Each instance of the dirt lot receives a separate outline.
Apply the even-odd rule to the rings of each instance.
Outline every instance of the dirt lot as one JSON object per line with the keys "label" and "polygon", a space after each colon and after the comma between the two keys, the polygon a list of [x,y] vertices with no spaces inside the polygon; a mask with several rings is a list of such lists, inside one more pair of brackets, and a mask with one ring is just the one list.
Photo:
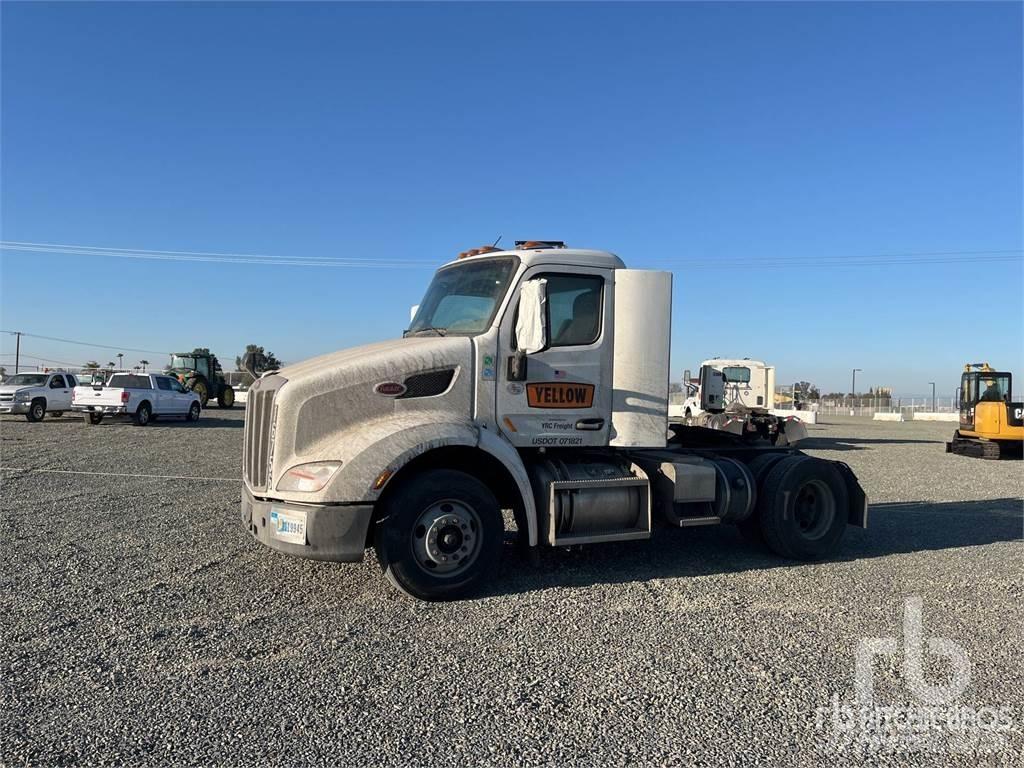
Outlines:
{"label": "dirt lot", "polygon": [[[845,418],[812,428],[807,451],[851,464],[872,499],[871,528],[850,530],[833,562],[794,565],[747,545],[730,526],[666,532],[652,541],[543,553],[539,565],[528,565],[508,546],[501,576],[485,597],[452,604],[418,604],[392,591],[372,558],[359,565],[334,565],[286,558],[254,544],[238,522],[242,411],[213,410],[198,423],[87,426],[70,416],[33,425],[14,417],[0,421],[3,645],[0,763],[322,763],[356,765],[750,764],[1006,764],[1020,760],[1024,711],[1021,677],[1023,464],[952,457],[942,451],[953,424],[875,423]],[[906,599],[921,598],[926,677],[934,685],[951,678],[935,638],[948,638],[969,660],[970,683],[954,699],[972,711],[999,707],[1015,728],[942,729],[908,756],[891,740],[869,755],[861,742],[841,750],[841,706],[854,698],[854,653],[862,638],[895,637],[901,651],[874,663],[874,703],[891,707],[921,703],[903,644]]]}

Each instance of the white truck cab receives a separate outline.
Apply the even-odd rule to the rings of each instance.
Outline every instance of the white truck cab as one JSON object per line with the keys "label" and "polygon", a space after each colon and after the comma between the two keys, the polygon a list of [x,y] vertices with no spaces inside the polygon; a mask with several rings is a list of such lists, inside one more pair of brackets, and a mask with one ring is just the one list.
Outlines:
{"label": "white truck cab", "polygon": [[78,382],[75,375],[62,370],[36,373],[18,373],[7,379],[0,387],[0,414],[24,414],[29,422],[41,422],[47,413],[54,417],[58,417],[71,408],[72,392]]}
{"label": "white truck cab", "polygon": [[[359,561],[372,545],[388,578],[405,592],[424,599],[456,598],[477,585],[500,559],[503,535],[502,509],[513,510],[522,543],[529,548],[650,538],[656,518],[674,526],[739,523],[780,552],[795,558],[821,557],[833,549],[847,524],[866,524],[866,498],[846,465],[809,458],[789,449],[754,452],[709,430],[688,431],[667,423],[672,273],[629,269],[613,254],[534,240],[507,251],[487,248],[467,252],[438,270],[403,337],[322,356],[261,377],[249,389],[244,437],[242,521],[260,542],[289,554],[326,560]],[[758,484],[770,482],[774,496],[758,501]],[[796,516],[793,506],[801,489],[808,490]]]}

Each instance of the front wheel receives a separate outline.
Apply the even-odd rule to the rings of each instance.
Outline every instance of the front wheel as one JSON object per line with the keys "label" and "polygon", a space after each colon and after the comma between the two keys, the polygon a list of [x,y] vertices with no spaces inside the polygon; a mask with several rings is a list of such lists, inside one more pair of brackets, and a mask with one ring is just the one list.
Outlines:
{"label": "front wheel", "polygon": [[135,413],[134,420],[136,425],[141,426],[146,426],[150,421],[152,413],[151,407],[147,402],[143,402],[138,407]]}
{"label": "front wheel", "polygon": [[199,402],[193,402],[190,407],[187,415],[186,420],[190,422],[194,422],[199,420],[201,408]]}
{"label": "front wheel", "polygon": [[463,596],[481,584],[495,569],[500,559],[503,544],[504,521],[496,499],[486,485],[468,474],[451,470],[434,470],[415,476],[386,499],[375,537],[375,546],[378,559],[388,579],[403,592],[422,600],[448,600]]}
{"label": "front wheel", "polygon": [[86,413],[84,418],[87,423],[91,425],[97,425],[101,423],[103,419],[103,413]]}
{"label": "front wheel", "polygon": [[44,399],[40,398],[33,401],[26,416],[27,421],[32,422],[38,422],[44,419],[46,412],[46,403]]}
{"label": "front wheel", "polygon": [[63,411],[51,411],[49,415],[53,418],[58,418],[63,416]]}
{"label": "front wheel", "polygon": [[235,400],[235,394],[233,388],[227,385],[225,385],[222,389],[218,397],[218,404],[220,408],[232,408]]}

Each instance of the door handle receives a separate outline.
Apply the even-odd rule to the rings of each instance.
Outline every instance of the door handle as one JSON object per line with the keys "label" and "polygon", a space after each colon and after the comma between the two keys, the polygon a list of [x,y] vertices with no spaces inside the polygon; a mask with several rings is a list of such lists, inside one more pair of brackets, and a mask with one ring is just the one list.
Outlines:
{"label": "door handle", "polygon": [[575,425],[575,430],[588,431],[596,431],[601,429],[604,424],[604,418],[588,418],[578,420]]}

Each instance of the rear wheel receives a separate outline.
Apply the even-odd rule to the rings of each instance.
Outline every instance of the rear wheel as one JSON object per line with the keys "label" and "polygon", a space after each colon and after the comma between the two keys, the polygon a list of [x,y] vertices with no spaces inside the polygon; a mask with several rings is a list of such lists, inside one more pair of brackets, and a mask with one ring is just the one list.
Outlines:
{"label": "rear wheel", "polygon": [[761,501],[764,495],[765,478],[770,470],[780,461],[787,458],[787,453],[772,452],[759,455],[747,464],[748,468],[754,477],[758,502],[753,513],[737,525],[741,536],[750,543],[764,547],[765,542],[759,521],[761,509],[763,505]]}
{"label": "rear wheel", "polygon": [[49,415],[53,418],[58,418],[62,416],[63,416],[63,411],[51,411]]}
{"label": "rear wheel", "polygon": [[233,388],[227,385],[222,388],[220,395],[218,397],[218,405],[222,408],[232,408],[235,400],[235,394]]}
{"label": "rear wheel", "polygon": [[769,470],[758,507],[761,531],[769,548],[783,557],[801,560],[822,559],[833,551],[844,533],[848,516],[848,494],[842,477],[832,464],[824,460],[800,455],[785,458]]}
{"label": "rear wheel", "polygon": [[205,379],[197,378],[192,381],[191,390],[199,396],[201,405],[205,408],[209,399],[209,388]]}
{"label": "rear wheel", "polygon": [[450,470],[435,470],[415,476],[386,500],[375,537],[375,547],[379,561],[388,579],[403,592],[423,600],[446,600],[462,596],[481,584],[495,569],[501,556],[504,532],[504,521],[496,500],[486,485],[468,474]]}
{"label": "rear wheel", "polygon": [[93,425],[97,425],[101,423],[103,419],[103,413],[85,413],[84,419],[88,424]]}
{"label": "rear wheel", "polygon": [[46,401],[42,398],[37,398],[31,402],[29,410],[25,418],[30,422],[37,422],[42,421],[46,413]]}
{"label": "rear wheel", "polygon": [[135,424],[139,426],[146,426],[150,421],[152,413],[151,407],[148,402],[143,402],[138,407],[135,413],[134,418]]}

